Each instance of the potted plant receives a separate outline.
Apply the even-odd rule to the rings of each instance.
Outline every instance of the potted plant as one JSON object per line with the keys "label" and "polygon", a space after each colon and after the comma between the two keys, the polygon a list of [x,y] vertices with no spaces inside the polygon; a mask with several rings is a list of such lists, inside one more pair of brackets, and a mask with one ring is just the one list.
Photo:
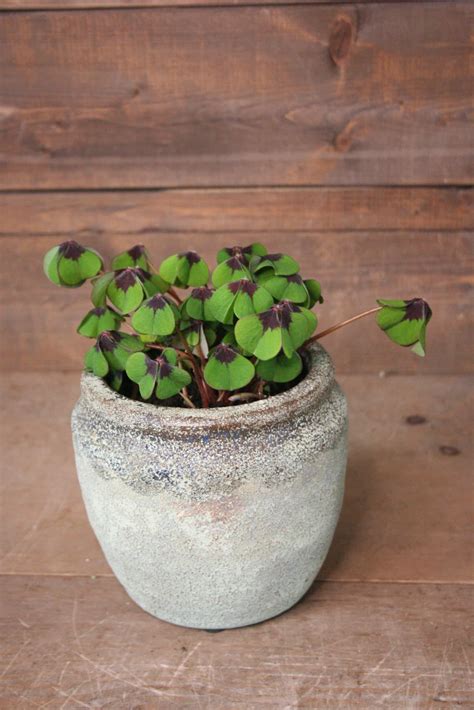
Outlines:
{"label": "potted plant", "polygon": [[313,307],[323,301],[318,281],[301,278],[299,264],[289,255],[269,254],[262,244],[220,249],[212,276],[205,261],[194,251],[172,255],[155,270],[145,248],[139,244],[115,257],[108,272],[99,253],[70,240],[48,251],[43,265],[50,281],[63,287],[77,287],[91,280],[93,307],[78,326],[78,333],[94,341],[86,356],[80,396],[71,418],[78,475],[89,519],[112,570],[133,599],[152,615],[177,624],[211,630],[249,625],[279,614],[294,605],[310,587],[326,556],[340,512],[345,476],[347,419],[345,397],[335,380],[331,359],[318,342],[323,336],[373,312],[379,327],[395,342],[424,355],[425,331],[432,312],[424,300],[378,300],[378,306],[319,333]]}

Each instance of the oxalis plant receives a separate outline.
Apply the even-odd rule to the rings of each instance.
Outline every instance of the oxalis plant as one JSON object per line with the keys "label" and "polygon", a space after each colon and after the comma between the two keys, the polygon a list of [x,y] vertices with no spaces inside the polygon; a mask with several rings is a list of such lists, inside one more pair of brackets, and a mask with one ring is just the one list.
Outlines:
{"label": "oxalis plant", "polygon": [[395,343],[412,349],[418,355],[424,355],[426,328],[433,312],[422,298],[403,300],[378,299],[375,307],[316,334],[317,318],[311,308],[324,302],[319,281],[300,276],[300,266],[290,255],[269,253],[261,243],[220,249],[217,254],[217,265],[211,274],[208,265],[194,250],[168,256],[156,270],[144,245],[137,245],[113,258],[110,270],[105,270],[103,259],[97,251],[71,240],[49,249],[44,259],[44,270],[50,280],[61,287],[76,288],[90,280],[92,307],[78,326],[77,332],[94,341],[85,358],[85,369],[104,379],[115,390],[133,399],[163,405],[202,407],[226,406],[268,397],[296,384],[305,375],[305,351],[309,344],[362,317],[375,313],[378,326]]}

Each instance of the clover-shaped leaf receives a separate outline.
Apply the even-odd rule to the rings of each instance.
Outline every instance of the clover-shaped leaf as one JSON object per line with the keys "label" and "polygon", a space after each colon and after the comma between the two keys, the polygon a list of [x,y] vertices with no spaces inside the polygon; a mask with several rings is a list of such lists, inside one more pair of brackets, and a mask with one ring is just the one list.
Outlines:
{"label": "clover-shaped leaf", "polygon": [[305,306],[311,308],[318,302],[322,304],[324,301],[322,294],[321,287],[320,283],[314,279],[305,279],[304,284],[308,293],[308,300]]}
{"label": "clover-shaped leaf", "polygon": [[379,326],[393,342],[405,347],[412,347],[413,352],[421,356],[425,356],[426,327],[432,316],[432,311],[427,302],[420,298],[416,298],[408,300],[396,300],[378,299],[378,303],[383,307],[378,311],[376,319]]}
{"label": "clover-shaped leaf", "polygon": [[215,330],[210,326],[212,325],[199,320],[189,319],[182,319],[180,325],[180,329],[190,347],[194,348],[199,345],[204,346],[204,351],[214,344],[217,336]]}
{"label": "clover-shaped leaf", "polygon": [[234,390],[239,389],[245,386],[253,379],[255,372],[254,366],[251,362],[228,345],[220,344],[213,351],[204,369],[204,377],[207,383],[215,389],[222,390]]}
{"label": "clover-shaped leaf", "polygon": [[103,262],[101,256],[93,249],[84,247],[73,240],[69,240],[49,250],[45,255],[43,265],[46,276],[55,284],[72,288],[81,286],[87,279],[92,278],[98,274],[103,267]]}
{"label": "clover-shaped leaf", "polygon": [[267,250],[263,244],[256,242],[244,247],[240,246],[226,247],[218,251],[216,259],[218,264],[231,258],[232,257],[237,257],[240,261],[249,263],[253,256],[264,256],[267,254]]}
{"label": "clover-shaped leaf", "polygon": [[279,253],[268,254],[260,259],[258,263],[254,267],[255,274],[256,273],[268,268],[272,269],[276,276],[286,276],[296,274],[300,269],[299,264],[290,256]]}
{"label": "clover-shaped leaf", "polygon": [[122,316],[112,309],[106,306],[101,307],[97,307],[89,311],[83,319],[77,329],[78,333],[86,337],[95,338],[104,331],[109,330],[117,330],[120,326],[121,322],[124,320]]}
{"label": "clover-shaped leaf", "polygon": [[179,312],[175,305],[164,296],[156,293],[154,296],[144,301],[131,318],[131,323],[134,329],[139,333],[144,335],[163,336],[170,335],[175,329],[176,323],[179,318]]}
{"label": "clover-shaped leaf", "polygon": [[113,270],[123,269],[129,267],[138,267],[146,271],[149,269],[149,261],[147,252],[144,245],[138,244],[114,257],[111,265]]}
{"label": "clover-shaped leaf", "polygon": [[188,251],[179,254],[173,255],[164,260],[161,265],[159,270],[159,274],[166,282],[180,286],[194,286],[194,287],[206,285],[209,277],[209,269],[205,261],[194,251]]}
{"label": "clover-shaped leaf", "polygon": [[258,283],[262,283],[267,291],[277,300],[287,300],[295,303],[306,304],[309,302],[309,294],[302,278],[299,274],[294,274],[286,276],[275,276],[270,270],[265,270],[261,279],[257,279]]}
{"label": "clover-shaped leaf", "polygon": [[218,264],[212,275],[212,282],[215,287],[219,288],[227,283],[241,279],[251,280],[251,275],[245,258],[237,256],[233,256]]}
{"label": "clover-shaped leaf", "polygon": [[183,309],[189,318],[199,320],[214,321],[216,320],[210,308],[210,300],[214,292],[213,289],[206,286],[202,286],[193,289],[190,295],[183,304]]}
{"label": "clover-shaped leaf", "polygon": [[287,301],[282,301],[262,313],[247,316],[239,320],[235,327],[235,337],[240,346],[257,357],[261,360],[269,360],[275,357],[282,349],[287,357],[291,357],[294,351],[302,345],[315,329],[317,322],[316,315],[307,309]]}
{"label": "clover-shaped leaf", "polygon": [[175,350],[171,348],[166,348],[154,359],[143,353],[137,353],[130,356],[127,363],[126,370],[128,377],[139,386],[140,393],[143,399],[149,399],[154,391],[158,399],[166,399],[175,395],[184,387],[191,383],[191,377],[189,373],[176,365],[177,359]]}
{"label": "clover-shaped leaf", "polygon": [[268,382],[273,382],[284,383],[289,382],[299,376],[303,368],[302,360],[298,352],[294,352],[289,358],[283,352],[271,359],[266,361],[260,360],[256,367],[256,373],[264,380]]}
{"label": "clover-shaped leaf", "polygon": [[139,307],[146,295],[144,290],[143,283],[140,277],[140,272],[134,268],[128,267],[114,273],[113,277],[107,285],[106,293],[112,304],[123,314],[128,314]]}
{"label": "clover-shaped leaf", "polygon": [[216,290],[210,300],[210,309],[216,319],[220,322],[226,324],[231,324],[234,320],[234,315],[240,318],[252,314],[264,311],[270,307],[273,303],[273,298],[267,290],[259,286],[248,279],[240,279],[225,284]]}
{"label": "clover-shaped leaf", "polygon": [[85,359],[85,367],[99,377],[104,377],[109,371],[109,369],[120,371],[125,370],[127,360],[131,353],[143,350],[145,346],[138,337],[115,331],[105,331],[98,336],[96,342],[86,354]]}

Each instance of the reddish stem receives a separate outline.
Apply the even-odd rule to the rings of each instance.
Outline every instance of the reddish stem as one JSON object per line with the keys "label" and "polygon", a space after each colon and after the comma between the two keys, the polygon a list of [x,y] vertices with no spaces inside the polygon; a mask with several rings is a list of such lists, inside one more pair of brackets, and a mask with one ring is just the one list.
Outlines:
{"label": "reddish stem", "polygon": [[306,346],[345,326],[357,320],[367,316],[380,310],[381,310],[382,306],[378,306],[336,324],[316,334],[306,341],[304,345]]}

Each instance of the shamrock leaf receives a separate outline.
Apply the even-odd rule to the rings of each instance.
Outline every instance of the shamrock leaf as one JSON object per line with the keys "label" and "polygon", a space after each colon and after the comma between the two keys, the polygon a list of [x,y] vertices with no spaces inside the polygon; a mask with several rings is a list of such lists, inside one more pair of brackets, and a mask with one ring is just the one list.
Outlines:
{"label": "shamrock leaf", "polygon": [[143,302],[136,312],[132,316],[131,323],[134,329],[140,334],[158,336],[166,336],[171,334],[175,329],[176,323],[179,318],[179,312],[175,305],[170,302],[164,295],[156,294]]}
{"label": "shamrock leaf", "polygon": [[412,346],[412,351],[421,356],[425,356],[426,327],[432,315],[431,307],[421,298],[415,298],[410,300],[397,300],[377,299],[382,308],[377,314],[376,319],[379,326],[393,342],[406,347]]}
{"label": "shamrock leaf", "polygon": [[240,346],[257,357],[261,360],[269,360],[275,357],[282,349],[287,357],[291,357],[294,351],[302,345],[315,329],[317,322],[316,316],[310,311],[305,308],[287,301],[282,301],[262,313],[247,316],[239,320],[235,327],[235,337]]}
{"label": "shamrock leaf", "polygon": [[55,284],[72,288],[81,286],[86,280],[95,276],[100,272],[103,267],[103,262],[101,257],[95,250],[84,247],[73,240],[69,240],[49,250],[45,255],[43,265],[46,276]]}
{"label": "shamrock leaf", "polygon": [[214,344],[217,336],[215,330],[210,325],[198,320],[191,319],[189,320],[182,320],[180,324],[180,329],[184,336],[188,344],[192,348],[199,346],[200,344],[204,352],[211,346]]}
{"label": "shamrock leaf", "polygon": [[214,292],[213,290],[206,286],[201,286],[192,290],[190,295],[183,304],[183,309],[188,316],[193,319],[199,320],[214,321],[215,318],[210,308],[210,299]]}
{"label": "shamrock leaf", "polygon": [[217,289],[227,283],[240,279],[244,279],[251,280],[251,275],[244,257],[234,256],[218,264],[212,275],[212,283]]}
{"label": "shamrock leaf", "polygon": [[263,283],[266,290],[277,300],[287,300],[296,303],[305,304],[309,302],[309,294],[301,276],[298,274],[294,274],[286,276],[275,276],[270,270],[265,270],[261,279],[257,279],[258,283]]}
{"label": "shamrock leaf", "polygon": [[189,251],[167,257],[162,263],[159,270],[159,274],[166,282],[180,286],[201,286],[206,285],[209,277],[209,269],[205,261],[194,251]]}
{"label": "shamrock leaf", "polygon": [[265,289],[260,287],[248,279],[241,279],[223,285],[215,291],[210,300],[210,309],[216,319],[220,322],[226,324],[231,324],[234,320],[234,314],[239,318],[252,314],[264,311],[270,307],[273,303],[273,299],[269,292]]}
{"label": "shamrock leaf", "polygon": [[136,336],[126,334],[115,331],[105,331],[98,336],[95,345],[86,353],[85,360],[86,369],[90,370],[96,375],[103,378],[109,371],[109,369],[121,371],[125,370],[126,363],[130,354],[131,353],[143,350],[145,346]]}
{"label": "shamrock leaf", "polygon": [[86,337],[95,338],[104,331],[109,330],[117,330],[120,326],[121,322],[124,320],[122,316],[109,307],[104,306],[102,307],[97,307],[89,311],[83,319],[77,329],[78,333]]}
{"label": "shamrock leaf", "polygon": [[149,269],[149,264],[148,255],[144,245],[138,244],[114,257],[111,265],[113,270],[123,269],[129,267],[138,267],[146,271]]}
{"label": "shamrock leaf", "polygon": [[219,250],[216,259],[218,264],[232,257],[237,257],[240,261],[249,263],[253,256],[263,256],[267,254],[267,250],[262,244],[257,242],[245,247],[240,246],[228,247]]}
{"label": "shamrock leaf", "polygon": [[275,274],[285,276],[295,274],[300,270],[299,264],[290,256],[279,253],[268,254],[260,259],[260,260],[254,267],[255,273],[267,268],[272,269]]}
{"label": "shamrock leaf", "polygon": [[[143,284],[143,274],[146,273],[128,266],[126,269],[120,269],[113,274],[112,278],[107,281],[106,293],[113,305],[122,313],[128,314],[137,309],[147,294],[146,293]],[[99,284],[95,285],[99,291]],[[105,274],[104,279],[109,276]]]}
{"label": "shamrock leaf", "polygon": [[158,399],[167,399],[175,395],[184,387],[191,383],[191,377],[189,373],[176,365],[177,359],[175,350],[171,348],[166,348],[154,359],[143,353],[136,353],[130,356],[127,362],[126,371],[129,378],[139,385],[140,393],[143,399],[149,399],[154,391]]}
{"label": "shamrock leaf", "polygon": [[302,360],[300,356],[296,351],[288,358],[283,352],[270,360],[259,361],[256,367],[257,374],[265,381],[270,382],[286,383],[296,378],[301,373],[303,366]]}
{"label": "shamrock leaf", "polygon": [[308,293],[308,300],[305,306],[311,308],[318,302],[322,304],[324,301],[321,290],[321,285],[317,280],[313,279],[308,279],[303,281]]}
{"label": "shamrock leaf", "polygon": [[207,383],[215,389],[222,390],[234,390],[242,388],[250,382],[253,378],[255,373],[255,369],[252,363],[229,346],[224,344],[219,344],[213,351],[204,369],[204,377]]}

